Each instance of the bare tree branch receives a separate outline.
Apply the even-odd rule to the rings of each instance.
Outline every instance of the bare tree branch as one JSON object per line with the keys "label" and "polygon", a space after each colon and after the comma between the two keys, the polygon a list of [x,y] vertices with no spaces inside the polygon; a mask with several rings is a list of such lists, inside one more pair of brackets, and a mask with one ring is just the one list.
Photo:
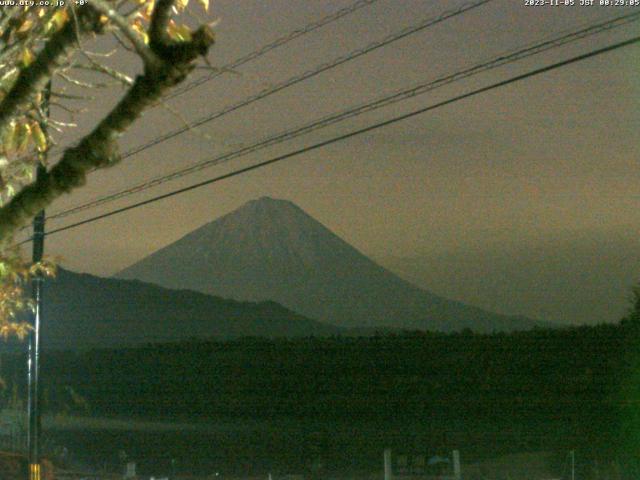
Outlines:
{"label": "bare tree branch", "polygon": [[107,88],[111,87],[115,85],[119,85],[119,83],[111,81],[112,82],[87,82],[71,77],[71,76],[61,72],[59,72],[58,77],[62,79],[69,84],[88,89],[98,89]]}
{"label": "bare tree branch", "polygon": [[113,56],[117,51],[117,49],[113,49],[105,53],[100,52],[96,52],[90,51],[84,48],[82,53],[86,56],[93,57],[108,58]]}
{"label": "bare tree branch", "polygon": [[145,63],[156,64],[159,60],[151,49],[146,45],[142,39],[131,27],[128,21],[106,2],[102,0],[90,0],[91,5],[101,13],[108,17],[120,30],[131,43],[135,50]]}
{"label": "bare tree branch", "polygon": [[[84,184],[88,173],[93,170],[114,165],[121,160],[117,143],[118,137],[149,107],[160,100],[164,93],[185,79],[188,74],[194,67],[193,62],[200,56],[205,56],[213,42],[213,33],[206,25],[193,32],[191,41],[185,42],[171,42],[166,33],[166,24],[169,18],[169,12],[173,4],[172,0],[159,0],[153,12],[151,26],[149,30],[150,44],[159,61],[153,64],[145,63],[144,73],[135,78],[134,83],[116,106],[77,146],[67,149],[58,163],[48,172],[39,176],[36,182],[23,188],[7,205],[0,209],[0,243],[5,242],[15,230],[28,223],[38,211],[43,209],[59,196]],[[73,42],[73,28],[68,34]]]}
{"label": "bare tree branch", "polygon": [[115,79],[119,82],[127,86],[131,86],[134,82],[132,78],[121,72],[95,61],[89,57],[87,57],[91,65],[80,64],[74,65],[73,68],[81,69],[103,73]]}
{"label": "bare tree branch", "polygon": [[[60,65],[60,60],[76,41],[76,34],[75,27],[71,22],[67,22],[60,30],[53,35],[31,65],[21,70],[20,75],[11,89],[0,104],[0,130],[5,128],[7,124],[30,99],[35,93],[40,92],[51,78],[54,72]],[[84,6],[78,9],[80,27],[83,33],[100,31],[101,25],[97,12],[92,8]]]}
{"label": "bare tree branch", "polygon": [[191,123],[179,110],[172,107],[162,99],[160,101],[160,105],[170,113],[175,116],[186,130],[189,133],[216,146],[219,145],[214,139],[214,138],[206,133],[198,127],[194,127]]}
{"label": "bare tree branch", "polygon": [[82,113],[83,109],[73,109],[59,102],[51,101],[50,100],[50,105],[59,108],[68,113],[71,115],[76,115],[80,113]]}
{"label": "bare tree branch", "polygon": [[61,122],[63,121],[48,119],[50,125],[56,125],[61,127],[70,128],[74,128],[78,126],[77,123],[71,122]]}
{"label": "bare tree branch", "polygon": [[67,94],[61,91],[52,91],[51,96],[55,98],[59,98],[71,100],[79,100],[84,101],[91,100],[95,100],[96,98],[95,96],[85,95],[81,95]]}

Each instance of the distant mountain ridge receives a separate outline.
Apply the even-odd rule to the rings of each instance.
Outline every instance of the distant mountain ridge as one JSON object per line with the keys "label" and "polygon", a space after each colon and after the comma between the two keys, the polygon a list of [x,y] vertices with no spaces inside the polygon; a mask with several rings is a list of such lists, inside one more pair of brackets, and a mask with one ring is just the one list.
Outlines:
{"label": "distant mountain ridge", "polygon": [[172,290],[138,281],[103,278],[87,274],[79,274],[61,268],[56,278],[46,282],[44,292],[44,320],[42,324],[42,343],[45,348],[64,349],[115,347],[191,339],[230,339],[249,336],[273,337],[322,336],[342,333],[339,328],[306,318],[273,302],[250,303],[225,299],[187,290]]}
{"label": "distant mountain ridge", "polygon": [[245,204],[238,209],[193,231],[177,241],[155,252],[117,274],[117,278],[136,279],[170,288],[186,288],[233,299],[257,301],[273,300],[305,316],[344,327],[381,327],[451,331],[467,328],[482,332],[526,329],[547,324],[525,318],[497,314],[441,297],[412,285],[374,262],[289,201],[263,197]]}

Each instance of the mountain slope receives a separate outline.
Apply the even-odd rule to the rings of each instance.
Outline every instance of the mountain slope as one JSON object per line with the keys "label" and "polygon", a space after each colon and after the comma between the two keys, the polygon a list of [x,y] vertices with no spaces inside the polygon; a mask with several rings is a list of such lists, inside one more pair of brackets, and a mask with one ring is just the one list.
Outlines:
{"label": "mountain slope", "polygon": [[338,328],[305,318],[273,302],[253,303],[244,303],[186,290],[171,290],[137,281],[109,279],[61,270],[56,279],[45,282],[45,317],[42,327],[42,343],[49,348],[81,348],[132,345],[153,342],[181,340],[191,338],[214,338],[226,339],[245,336],[279,337],[284,336],[332,335],[341,332]]}
{"label": "mountain slope", "polygon": [[334,234],[291,202],[264,197],[249,202],[238,209],[190,233],[181,239],[141,260],[118,274],[118,278],[137,279],[171,288],[186,288],[242,300],[273,300],[307,316],[347,327],[377,327],[432,329],[447,331],[469,328],[479,331],[507,330],[531,328],[536,322],[520,317],[507,317],[439,297],[408,283],[377,264]]}

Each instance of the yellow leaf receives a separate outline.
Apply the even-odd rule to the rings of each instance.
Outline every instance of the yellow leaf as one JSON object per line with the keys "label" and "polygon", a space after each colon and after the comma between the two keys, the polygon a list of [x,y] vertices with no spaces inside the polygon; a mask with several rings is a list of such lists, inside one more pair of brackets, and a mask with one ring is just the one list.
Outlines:
{"label": "yellow leaf", "polygon": [[33,139],[35,143],[36,147],[39,152],[44,152],[47,148],[47,139],[38,122],[34,122],[32,125],[32,131]]}
{"label": "yellow leaf", "polygon": [[7,152],[11,152],[16,148],[17,142],[18,124],[13,120],[7,127],[2,138],[4,150]]}
{"label": "yellow leaf", "polygon": [[0,89],[6,92],[10,90],[18,76],[20,71],[18,68],[13,68],[8,71],[0,76]]}
{"label": "yellow leaf", "polygon": [[150,0],[148,1],[147,1],[144,8],[142,9],[141,14],[144,19],[148,21],[149,21],[152,15],[155,4],[155,0]]}
{"label": "yellow leaf", "polygon": [[21,340],[23,340],[27,335],[32,328],[29,324],[25,322],[20,322],[22,323],[16,324],[14,326],[14,332],[17,337]]}
{"label": "yellow leaf", "polygon": [[30,65],[33,61],[35,57],[32,51],[28,48],[24,48],[22,52],[22,56],[21,57],[22,63],[25,67]]}
{"label": "yellow leaf", "polygon": [[176,7],[181,11],[185,9],[188,6],[189,0],[177,0],[176,3]]}
{"label": "yellow leaf", "polygon": [[33,21],[30,19],[26,19],[21,25],[17,31],[19,33],[25,33],[27,32],[31,29],[33,25]]}
{"label": "yellow leaf", "polygon": [[6,340],[9,336],[11,332],[11,324],[7,323],[6,323],[1,326],[0,327],[0,336],[4,339]]}
{"label": "yellow leaf", "polygon": [[145,43],[148,43],[148,37],[147,33],[141,23],[137,20],[132,24],[132,29],[141,35]]}
{"label": "yellow leaf", "polygon": [[170,23],[167,30],[169,35],[173,40],[182,41],[190,41],[192,37],[192,33],[190,28],[186,25],[182,24],[183,25],[177,25],[174,23]]}
{"label": "yellow leaf", "polygon": [[64,26],[68,19],[68,13],[66,9],[60,7],[56,12],[51,18],[47,26],[47,30],[58,31]]}
{"label": "yellow leaf", "polygon": [[32,133],[30,125],[26,123],[18,123],[16,130],[16,152],[24,152],[26,149]]}

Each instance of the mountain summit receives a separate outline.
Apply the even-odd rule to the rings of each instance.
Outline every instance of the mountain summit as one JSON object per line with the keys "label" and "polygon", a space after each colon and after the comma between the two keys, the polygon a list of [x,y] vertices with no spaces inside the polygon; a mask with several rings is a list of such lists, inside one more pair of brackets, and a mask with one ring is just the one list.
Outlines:
{"label": "mountain summit", "polygon": [[238,209],[193,231],[177,241],[161,249],[122,271],[117,276],[124,279],[136,279],[157,284],[167,288],[194,290],[229,298],[254,301],[273,300],[301,314],[345,327],[386,327],[450,331],[468,328],[478,331],[508,330],[529,328],[538,322],[518,317],[510,317],[489,312],[435,295],[411,284],[378,265],[289,201],[263,197],[245,204]]}

